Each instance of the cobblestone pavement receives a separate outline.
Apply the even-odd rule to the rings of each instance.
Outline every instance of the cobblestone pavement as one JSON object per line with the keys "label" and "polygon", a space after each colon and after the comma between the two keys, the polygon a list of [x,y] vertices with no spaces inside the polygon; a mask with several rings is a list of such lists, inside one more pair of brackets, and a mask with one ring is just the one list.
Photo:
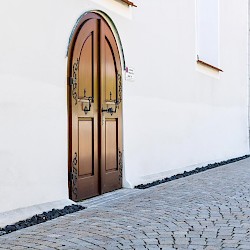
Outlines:
{"label": "cobblestone pavement", "polygon": [[0,249],[85,249],[212,249],[250,249],[250,158],[242,161],[150,188],[146,190],[122,190],[83,202],[88,208],[82,211],[0,237]]}

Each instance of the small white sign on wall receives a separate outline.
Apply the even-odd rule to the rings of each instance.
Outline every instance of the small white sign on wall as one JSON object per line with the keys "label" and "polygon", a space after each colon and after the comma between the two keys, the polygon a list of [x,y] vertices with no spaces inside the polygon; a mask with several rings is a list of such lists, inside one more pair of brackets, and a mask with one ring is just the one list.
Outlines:
{"label": "small white sign on wall", "polygon": [[125,70],[125,78],[127,81],[134,82],[135,78],[135,73],[134,68],[130,67],[126,67]]}

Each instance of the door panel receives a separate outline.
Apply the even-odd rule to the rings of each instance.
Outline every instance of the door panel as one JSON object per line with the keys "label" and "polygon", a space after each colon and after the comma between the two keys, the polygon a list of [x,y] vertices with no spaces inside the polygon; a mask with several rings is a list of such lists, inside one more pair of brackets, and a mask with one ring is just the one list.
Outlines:
{"label": "door panel", "polygon": [[79,83],[78,88],[79,98],[82,98],[88,96],[93,96],[93,81],[94,71],[93,73],[94,68],[93,67],[94,58],[93,33],[92,31],[91,33],[84,43],[81,51],[79,69]]}
{"label": "door panel", "polygon": [[70,161],[70,188],[71,198],[76,201],[91,197],[120,188],[122,183],[122,94],[122,85],[121,78],[122,74],[121,65],[118,49],[113,35],[107,23],[98,15],[91,14],[89,19],[85,17],[86,19],[79,28],[76,33],[71,55],[70,78],[71,87],[69,128],[70,134],[70,151],[69,155]]}
{"label": "door panel", "polygon": [[117,71],[115,62],[112,51],[112,48],[107,39],[107,36],[105,39],[105,80],[104,85],[105,83],[106,100],[109,101],[116,100],[116,89],[117,85],[116,78],[116,73]]}
{"label": "door panel", "polygon": [[94,174],[94,152],[93,148],[94,140],[93,126],[93,122],[92,118],[87,120],[80,120],[78,129],[79,133],[79,138],[78,136],[79,142],[78,141],[79,147],[79,153],[80,151],[79,158],[79,176],[93,176]]}
{"label": "door panel", "polygon": [[105,130],[106,131],[105,135],[106,147],[105,146],[106,154],[106,161],[105,163],[106,171],[116,170],[118,169],[117,164],[117,151],[118,153],[117,142],[118,137],[117,134],[117,119],[106,119]]}

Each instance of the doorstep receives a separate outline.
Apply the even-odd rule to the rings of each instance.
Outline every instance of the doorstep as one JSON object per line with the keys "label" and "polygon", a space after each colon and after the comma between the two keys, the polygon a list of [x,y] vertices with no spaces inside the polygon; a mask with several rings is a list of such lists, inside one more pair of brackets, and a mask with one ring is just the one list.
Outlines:
{"label": "doorstep", "polygon": [[78,204],[85,207],[97,207],[115,200],[118,200],[130,195],[141,193],[143,192],[143,190],[126,188],[122,188],[122,189],[117,190],[107,193],[91,198],[85,200],[77,203]]}

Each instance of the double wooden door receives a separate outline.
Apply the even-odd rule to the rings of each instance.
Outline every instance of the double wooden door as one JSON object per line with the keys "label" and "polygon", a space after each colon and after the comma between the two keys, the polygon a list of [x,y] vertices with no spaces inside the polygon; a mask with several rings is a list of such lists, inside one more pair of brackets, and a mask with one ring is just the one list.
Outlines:
{"label": "double wooden door", "polygon": [[117,189],[121,188],[122,184],[122,76],[121,63],[118,48],[113,34],[107,23],[98,15],[90,14],[82,23],[74,37],[74,42],[71,46],[71,62],[69,74],[70,89],[69,108],[70,106],[69,129],[69,138],[70,142],[69,149],[69,182],[71,198],[76,201],[91,197]]}

